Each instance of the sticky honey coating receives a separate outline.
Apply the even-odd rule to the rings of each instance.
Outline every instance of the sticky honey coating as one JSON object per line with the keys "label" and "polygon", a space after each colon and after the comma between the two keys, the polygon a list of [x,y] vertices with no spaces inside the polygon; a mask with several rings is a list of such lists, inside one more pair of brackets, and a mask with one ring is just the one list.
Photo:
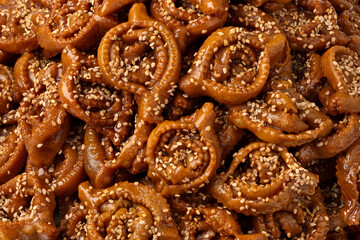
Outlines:
{"label": "sticky honey coating", "polygon": [[358,239],[360,235],[359,181],[360,129],[359,105],[360,87],[360,7],[357,0],[148,0],[0,0],[0,239],[11,240],[244,240],[281,239],[305,240]]}

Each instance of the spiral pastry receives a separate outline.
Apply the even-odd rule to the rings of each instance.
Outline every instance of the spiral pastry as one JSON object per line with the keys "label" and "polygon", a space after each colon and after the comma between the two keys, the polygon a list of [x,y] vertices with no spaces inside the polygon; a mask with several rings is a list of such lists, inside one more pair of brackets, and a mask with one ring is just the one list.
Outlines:
{"label": "spiral pastry", "polygon": [[44,5],[45,1],[37,0],[10,0],[6,2],[6,4],[0,6],[0,24],[2,27],[0,33],[1,38],[0,41],[0,49],[7,52],[16,54],[29,52],[39,47],[37,40],[37,33],[38,27],[46,22],[49,14],[49,6]]}
{"label": "spiral pastry", "polygon": [[34,175],[28,174],[20,174],[6,183],[0,186],[0,192],[1,196],[0,201],[0,231],[1,235],[5,239],[56,239],[58,232],[53,219],[53,212],[56,206],[54,194],[49,189],[48,185],[38,179]]}
{"label": "spiral pastry", "polygon": [[323,54],[321,60],[322,68],[325,69],[324,74],[330,86],[324,87],[321,91],[319,97],[327,112],[332,115],[344,113],[355,113],[360,112],[359,104],[360,102],[359,91],[360,71],[359,73],[360,59],[357,53],[343,46],[334,46]]}
{"label": "spiral pastry", "polygon": [[51,185],[54,192],[55,196],[69,196],[77,191],[77,186],[86,179],[85,169],[84,154],[85,156],[83,141],[83,126],[79,125],[81,126],[76,126],[71,129],[67,138],[58,155],[57,155],[49,169],[51,173],[52,177]]}
{"label": "spiral pastry", "polygon": [[297,150],[295,154],[298,160],[303,166],[308,164],[312,161],[316,159],[324,159],[333,157],[338,154],[345,150],[355,141],[360,137],[360,116],[356,114],[349,115],[345,115],[345,117],[335,125],[333,130],[331,134],[325,137],[316,140],[301,146]]}
{"label": "spiral pastry", "polygon": [[220,164],[221,156],[221,146],[215,132],[214,125],[216,114],[212,103],[205,103],[202,107],[193,114],[189,116],[183,117],[177,121],[165,121],[159,124],[151,133],[148,139],[146,152],[147,158],[146,160],[149,166],[148,175],[156,185],[156,190],[164,196],[170,196],[178,194],[189,193],[195,192],[206,184],[215,173]]}
{"label": "spiral pastry", "polygon": [[36,94],[29,91],[20,104],[20,109],[18,110],[20,115],[18,122],[21,135],[24,140],[26,148],[29,153],[28,162],[37,167],[49,166],[65,141],[69,131],[70,125],[70,118],[65,109],[58,101],[59,96],[57,92],[57,85],[61,71],[60,65],[55,63],[43,70],[43,76],[42,80],[47,89],[40,94]]}
{"label": "spiral pastry", "polygon": [[159,123],[162,119],[162,111],[168,102],[169,95],[175,90],[181,66],[181,56],[175,39],[171,31],[167,29],[165,25],[148,17],[145,6],[141,3],[135,3],[130,10],[128,22],[119,25],[108,31],[102,40],[98,49],[98,59],[100,68],[105,78],[109,84],[119,89],[135,94],[138,105],[138,113],[143,120],[152,123]]}
{"label": "spiral pastry", "polygon": [[98,42],[108,30],[115,26],[119,23],[115,17],[111,16],[100,16],[97,12],[101,5],[102,1],[98,0],[91,1],[85,0],[69,0],[60,4],[56,4],[50,15],[49,20],[38,29],[38,37],[37,39],[41,47],[44,48],[47,56],[53,56],[60,52],[68,45],[70,45],[81,50],[86,50],[97,44]]}
{"label": "spiral pastry", "polygon": [[8,126],[0,126],[0,185],[6,182],[17,175],[25,165],[27,154],[25,147],[24,142],[20,137],[19,130],[16,125],[12,125]]}
{"label": "spiral pastry", "polygon": [[207,239],[248,240],[263,240],[267,239],[264,234],[243,234],[243,233],[239,224],[227,211],[219,208],[213,207],[199,207],[197,208],[192,208],[187,211],[186,215],[183,216],[179,225],[180,233],[183,239],[193,240],[198,239]]}
{"label": "spiral pastry", "polygon": [[163,0],[152,0],[151,5],[151,12],[153,17],[157,20],[163,23],[172,30],[182,52],[185,52],[188,46],[197,41],[200,37],[209,35],[217,29],[222,27],[226,21],[228,12],[228,1],[224,0],[198,1],[190,0],[191,1],[183,0],[173,0],[169,1]]}
{"label": "spiral pastry", "polygon": [[261,215],[253,218],[253,223],[255,232],[261,233],[265,232],[270,239],[304,239],[309,240],[326,239],[327,234],[329,229],[328,226],[329,217],[327,215],[323,200],[321,193],[318,190],[314,195],[305,197],[300,197],[296,199],[285,208],[271,215]]}
{"label": "spiral pastry", "polygon": [[[285,37],[280,34],[274,34],[271,36],[267,34],[258,32],[250,32],[242,28],[234,27],[226,27],[216,31],[209,36],[200,48],[187,74],[181,77],[179,84],[179,88],[191,97],[204,96],[210,96],[220,103],[231,104],[239,104],[243,103],[259,94],[265,84],[270,72],[271,62],[276,55],[283,51],[286,43]],[[260,55],[257,51],[261,51]]]}
{"label": "spiral pastry", "polygon": [[[227,24],[234,26],[243,27],[249,30],[253,31],[255,30],[263,33],[274,34],[284,34],[277,20],[265,12],[258,8],[252,5],[236,4],[238,5],[231,5],[229,9],[229,14]],[[271,90],[290,88],[289,83],[292,84],[291,67],[291,57],[289,44],[286,40],[285,43],[284,50],[275,52],[271,61],[272,65],[268,78],[267,83],[263,89],[273,89]]]}
{"label": "spiral pastry", "polygon": [[296,160],[285,148],[272,144],[261,142],[255,142],[248,145],[235,154],[234,158],[227,172],[224,172],[214,177],[209,186],[209,192],[221,203],[228,208],[243,214],[248,215],[271,214],[282,209],[286,206],[299,195],[313,195],[318,182],[318,177],[300,166]]}
{"label": "spiral pastry", "polygon": [[51,62],[40,54],[32,52],[31,53],[27,53],[18,58],[15,64],[14,68],[14,72],[15,82],[14,87],[16,91],[16,100],[20,102],[22,99],[25,92],[30,90],[36,93],[40,93],[44,88],[41,78],[42,76],[39,77],[40,70],[45,68]]}
{"label": "spiral pastry", "polygon": [[86,236],[89,239],[149,239],[170,240],[181,239],[178,232],[176,225],[171,215],[169,206],[164,198],[152,188],[138,183],[120,182],[107,189],[93,189],[87,181],[79,185],[79,197],[86,207],[87,213],[85,226]]}
{"label": "spiral pastry", "polygon": [[133,115],[134,107],[132,95],[128,93],[114,90],[105,85],[101,72],[97,64],[97,60],[94,55],[87,55],[83,54],[74,48],[67,46],[64,50],[62,56],[62,61],[64,73],[59,83],[59,92],[60,101],[66,106],[66,110],[75,117],[84,121],[90,126],[94,127],[103,132],[113,140],[114,144],[119,145],[128,134],[130,130],[130,121]]}
{"label": "spiral pastry", "polygon": [[269,92],[264,100],[249,101],[245,104],[236,106],[230,108],[229,118],[230,122],[234,123],[237,127],[248,129],[259,138],[264,141],[289,147],[298,146],[329,134],[333,126],[331,119],[325,114],[319,110],[315,104],[305,100],[303,96],[297,93],[292,89],[285,91],[281,91]]}
{"label": "spiral pastry", "polygon": [[337,23],[337,15],[335,9],[328,1],[314,0],[302,0],[295,3],[287,3],[284,8],[269,12],[273,17],[279,19],[279,22],[286,35],[292,50],[309,52],[321,50],[329,47],[333,45],[345,45],[348,40],[345,34],[339,30],[339,27]]}
{"label": "spiral pastry", "polygon": [[345,206],[342,210],[342,215],[344,219],[348,225],[358,225],[360,221],[360,212],[358,180],[359,169],[360,143],[360,139],[357,139],[348,149],[345,154],[340,156],[338,159],[336,168],[337,170],[336,174],[338,179],[338,184],[341,190],[342,198],[344,201]]}

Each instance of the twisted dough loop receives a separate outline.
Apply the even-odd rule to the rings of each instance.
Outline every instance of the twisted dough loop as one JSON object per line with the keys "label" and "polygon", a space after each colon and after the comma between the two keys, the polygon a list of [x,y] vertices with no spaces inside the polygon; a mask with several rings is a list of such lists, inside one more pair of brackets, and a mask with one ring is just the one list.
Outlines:
{"label": "twisted dough loop", "polygon": [[[248,215],[271,214],[282,209],[286,206],[299,195],[313,195],[318,181],[318,177],[300,166],[296,159],[282,147],[267,143],[261,142],[254,142],[241,149],[235,156],[228,170],[218,175],[213,178],[208,189],[211,194],[221,203],[228,208],[243,214]],[[242,163],[250,166],[250,168],[237,170]]]}
{"label": "twisted dough loop", "polygon": [[[150,123],[158,123],[162,121],[161,113],[168,101],[170,94],[176,86],[180,72],[181,62],[180,52],[173,34],[161,23],[154,20],[147,16],[145,5],[139,3],[135,3],[130,10],[128,22],[123,23],[115,27],[108,31],[102,40],[98,49],[98,57],[99,65],[107,83],[119,89],[135,94],[138,105],[138,111],[141,119]],[[153,50],[155,53],[147,53],[148,50]],[[145,69],[140,68],[145,65]]]}
{"label": "twisted dough loop", "polygon": [[108,30],[115,26],[120,22],[113,16],[100,16],[97,12],[101,1],[97,0],[93,1],[79,0],[70,0],[63,4],[55,4],[55,8],[51,13],[50,19],[43,25],[39,28],[37,40],[41,47],[45,48],[45,54],[50,57],[55,55],[63,50],[68,44],[82,50],[86,50],[97,44],[98,42]]}
{"label": "twisted dough loop", "polygon": [[334,46],[324,53],[321,58],[322,69],[325,69],[324,74],[330,86],[324,87],[321,91],[319,97],[327,112],[332,115],[347,113],[355,113],[360,112],[359,106],[360,100],[358,88],[360,77],[357,73],[357,70],[360,65],[360,60],[358,54],[348,48],[341,46]]}
{"label": "twisted dough loop", "polygon": [[184,117],[177,121],[165,121],[159,124],[151,133],[148,139],[146,155],[148,156],[146,160],[149,166],[148,175],[155,183],[157,191],[164,196],[170,196],[183,193],[194,192],[205,185],[215,173],[220,164],[221,153],[221,149],[219,141],[215,133],[214,124],[216,114],[211,103],[205,103],[202,108],[197,110],[194,114]]}
{"label": "twisted dough loop", "polygon": [[[226,21],[228,5],[228,1],[224,0],[212,0],[208,1],[190,0],[152,0],[150,7],[153,18],[165,24],[173,32],[180,49],[183,54],[191,44],[197,41],[200,37],[209,35],[217,29],[222,27]],[[180,7],[176,7],[176,3],[180,5]]]}
{"label": "twisted dough loop", "polygon": [[58,234],[58,232],[53,219],[53,212],[56,206],[55,199],[53,192],[49,189],[48,185],[41,181],[33,175],[24,173],[17,176],[6,183],[0,186],[0,192],[2,197],[0,201],[0,205],[1,209],[0,214],[0,231],[2,235],[7,237],[7,239],[21,239],[23,235],[33,239],[55,239]]}
{"label": "twisted dough loop", "polygon": [[303,145],[298,148],[296,154],[295,154],[299,162],[304,166],[308,165],[312,160],[319,159],[324,159],[333,157],[343,151],[347,149],[360,135],[360,116],[356,114],[352,114],[345,117],[342,122],[339,123],[333,133],[327,136]]}
{"label": "twisted dough loop", "polygon": [[265,100],[256,100],[242,105],[236,106],[230,108],[229,118],[230,122],[234,123],[237,127],[248,129],[260,139],[271,143],[278,144],[288,147],[298,146],[310,142],[316,138],[323,137],[330,133],[333,125],[332,121],[327,115],[320,111],[316,105],[305,100],[303,96],[297,93],[292,89],[284,91],[269,92]]}
{"label": "twisted dough loop", "polygon": [[[275,34],[271,36],[257,32],[249,32],[243,28],[231,27],[226,27],[216,31],[207,38],[199,50],[188,73],[180,78],[179,88],[191,97],[204,96],[209,96],[221,103],[230,104],[239,104],[243,103],[259,94],[265,84],[270,72],[270,64],[274,56],[285,47],[285,37],[280,34]],[[236,72],[234,73],[229,63],[230,59],[237,65],[233,66]],[[260,57],[257,57],[255,50],[261,51]],[[237,61],[241,59],[245,60],[242,64]],[[215,66],[213,70],[209,69],[211,65]]]}
{"label": "twisted dough loop", "polygon": [[[118,235],[126,237],[132,236],[135,239],[147,239],[153,235],[157,235],[159,240],[170,240],[181,239],[177,230],[176,225],[171,216],[169,206],[164,198],[149,187],[138,183],[120,182],[107,189],[101,189],[97,190],[92,188],[87,181],[79,185],[79,196],[82,202],[84,202],[88,212],[86,219],[87,221],[85,226],[87,235],[90,239],[104,239],[103,235],[114,236]],[[117,225],[122,218],[124,225]],[[136,225],[125,223],[130,220]]]}

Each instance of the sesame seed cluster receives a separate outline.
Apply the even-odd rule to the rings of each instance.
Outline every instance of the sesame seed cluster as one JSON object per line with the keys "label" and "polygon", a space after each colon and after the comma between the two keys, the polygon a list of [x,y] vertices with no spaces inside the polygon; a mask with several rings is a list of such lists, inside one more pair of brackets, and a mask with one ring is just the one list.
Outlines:
{"label": "sesame seed cluster", "polygon": [[358,0],[167,0],[0,0],[0,239],[17,240],[216,240],[245,240],[286,239],[307,240],[360,239],[360,6]]}

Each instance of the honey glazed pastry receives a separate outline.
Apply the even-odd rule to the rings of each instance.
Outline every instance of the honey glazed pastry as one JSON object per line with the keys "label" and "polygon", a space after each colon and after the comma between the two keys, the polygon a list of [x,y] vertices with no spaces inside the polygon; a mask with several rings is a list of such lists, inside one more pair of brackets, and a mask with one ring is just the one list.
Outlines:
{"label": "honey glazed pastry", "polygon": [[357,0],[39,0],[0,0],[0,239],[9,240],[304,240],[360,239],[360,6]]}

